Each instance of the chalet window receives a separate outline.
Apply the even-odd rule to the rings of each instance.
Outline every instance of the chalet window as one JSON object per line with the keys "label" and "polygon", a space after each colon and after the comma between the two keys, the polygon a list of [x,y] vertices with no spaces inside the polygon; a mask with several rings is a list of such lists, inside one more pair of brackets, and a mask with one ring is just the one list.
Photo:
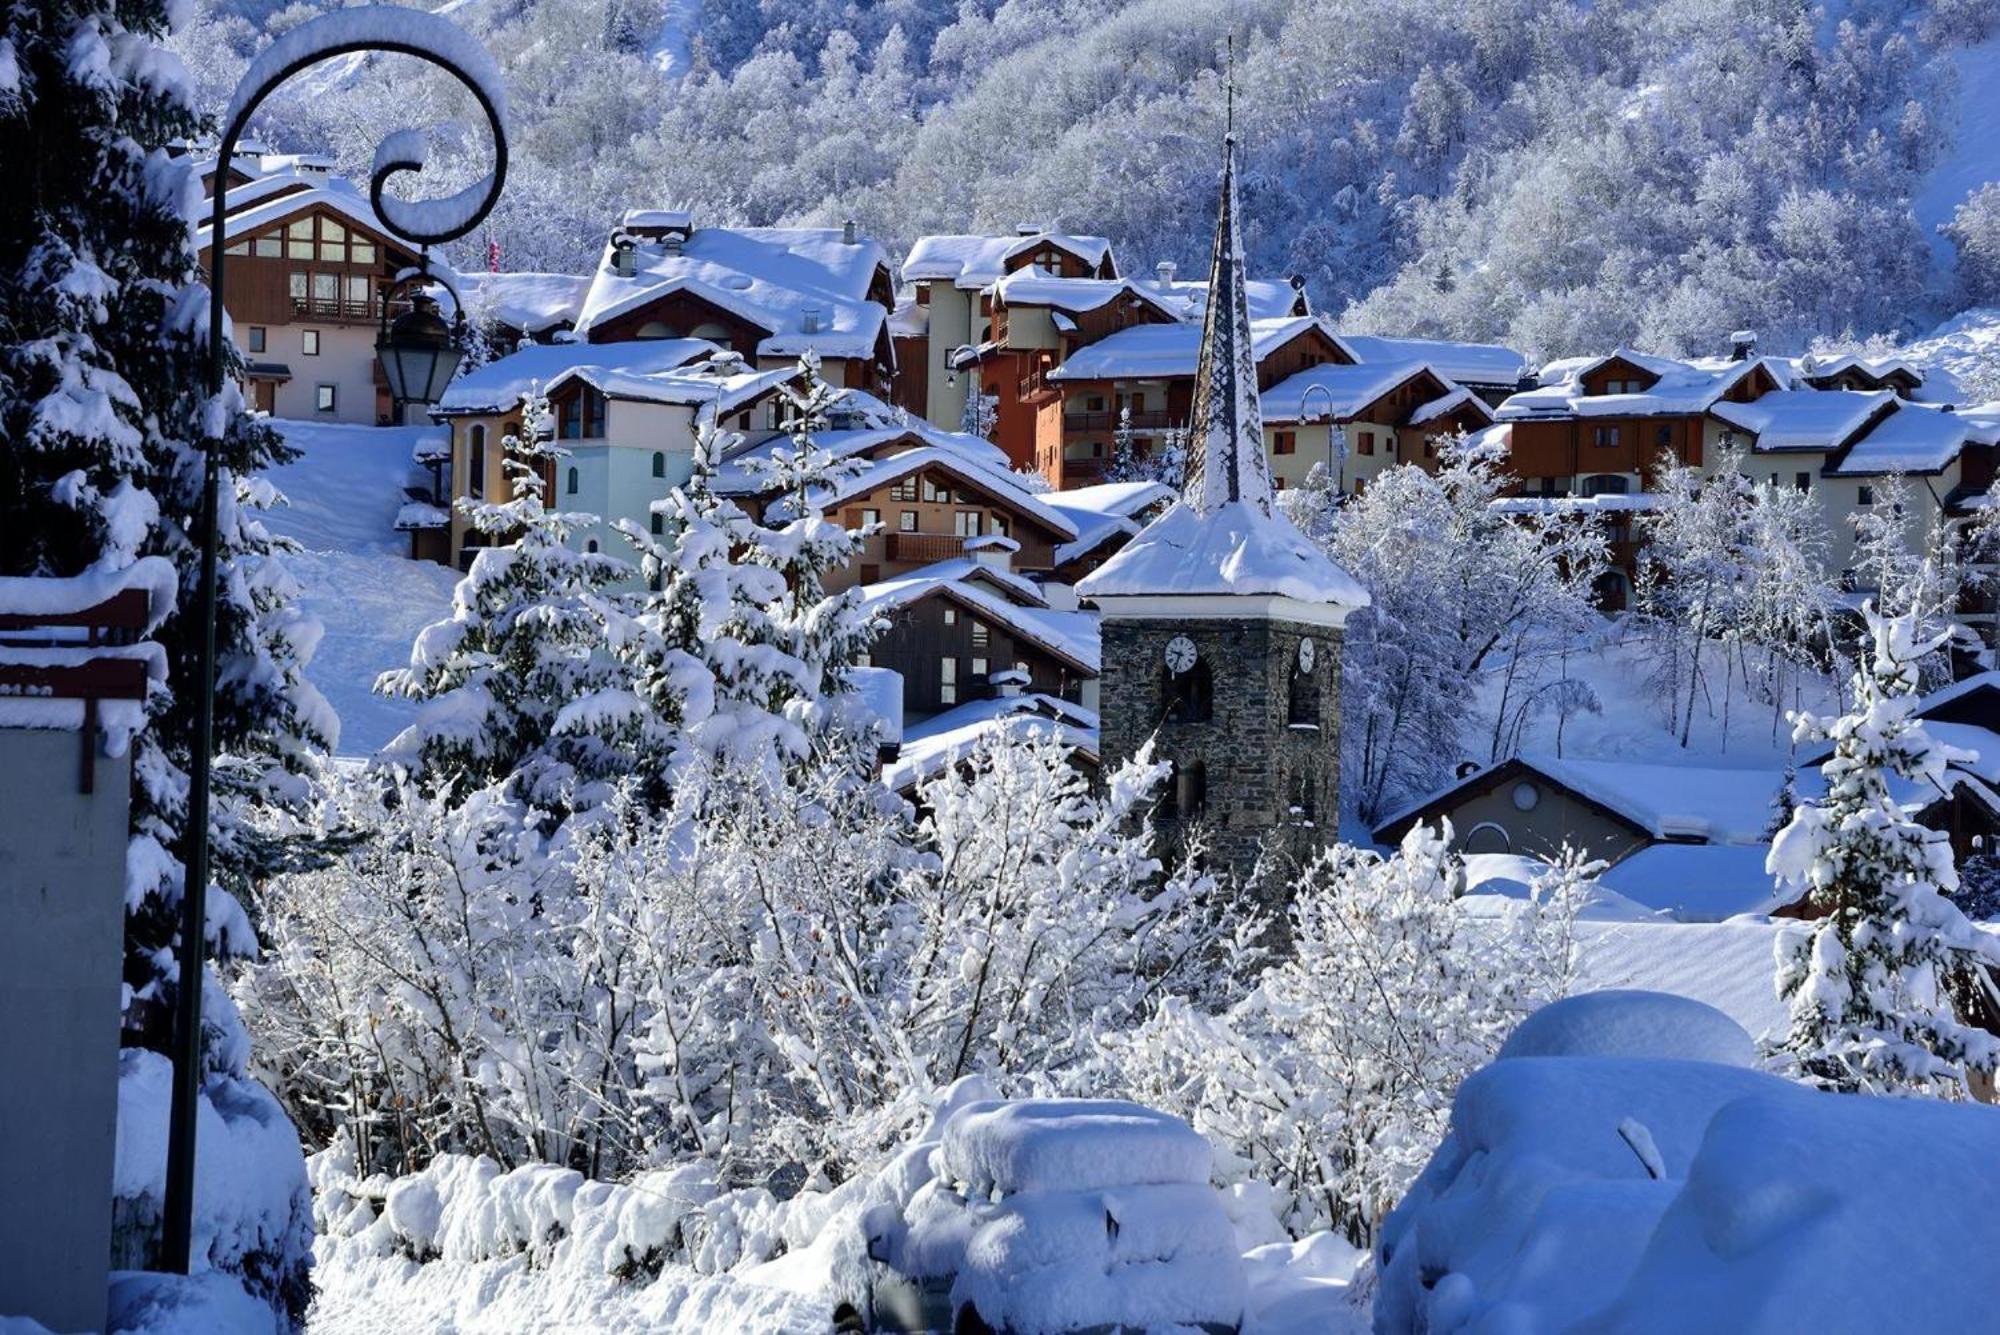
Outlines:
{"label": "chalet window", "polygon": [[881,520],[881,513],[879,509],[873,508],[865,508],[860,511],[860,522],[862,527],[871,528],[880,524]]}
{"label": "chalet window", "polygon": [[1359,430],[1356,434],[1356,442],[1357,454],[1365,456],[1372,456],[1375,452],[1374,438],[1371,433]]}
{"label": "chalet window", "polygon": [[327,384],[320,384],[315,386],[315,411],[322,413],[331,413],[336,411],[336,386]]}
{"label": "chalet window", "polygon": [[1857,489],[1857,505],[1867,507],[1874,505],[1874,495],[1873,486],[1866,484],[1862,484]]}
{"label": "chalet window", "polygon": [[953,704],[957,702],[957,661],[953,658],[947,657],[940,660],[940,703]]}
{"label": "chalet window", "polygon": [[954,511],[954,535],[963,538],[979,536],[981,523],[981,511]]}
{"label": "chalet window", "polygon": [[1204,723],[1210,721],[1212,714],[1212,677],[1206,658],[1200,658],[1186,671],[1177,674],[1166,668],[1163,694],[1166,703],[1165,714],[1169,721],[1181,723]]}
{"label": "chalet window", "polygon": [[914,475],[897,480],[891,491],[891,499],[898,501],[915,501],[917,497],[917,482]]}
{"label": "chalet window", "polygon": [[1296,431],[1276,431],[1273,438],[1273,453],[1280,455],[1290,455],[1296,453]]}
{"label": "chalet window", "polygon": [[988,514],[988,533],[1007,537],[1008,531],[1008,522],[1005,516],[997,514]]}
{"label": "chalet window", "polygon": [[352,240],[350,246],[350,262],[357,264],[373,264],[376,259],[374,241],[356,235]]}
{"label": "chalet window", "polygon": [[899,513],[899,530],[906,533],[915,533],[918,528],[918,516],[916,512],[911,510],[904,510]]}
{"label": "chalet window", "polygon": [[664,452],[656,451],[651,455],[651,475],[655,478],[664,478],[666,469],[666,458]]}
{"label": "chalet window", "polygon": [[957,619],[956,609],[947,606],[943,611],[943,624],[946,626],[955,626]]}
{"label": "chalet window", "polygon": [[[1795,488],[1801,492],[1809,492],[1811,488],[1811,472],[1802,471],[1795,474]],[[1776,479],[1774,475],[1774,484]]]}
{"label": "chalet window", "polygon": [[970,661],[971,678],[976,682],[985,681],[988,675],[988,658],[975,656]]}
{"label": "chalet window", "polygon": [[1288,696],[1288,725],[1317,727],[1320,721],[1319,698],[1320,694],[1315,674],[1301,670],[1296,660],[1291,670]]}
{"label": "chalet window", "polygon": [[339,300],[339,288],[338,275],[332,273],[316,272],[311,275],[312,299],[314,305],[332,306]]}
{"label": "chalet window", "polygon": [[1629,478],[1618,474],[1593,474],[1580,478],[1578,484],[1578,491],[1580,495],[1587,497],[1612,494],[1628,494],[1630,490]]}
{"label": "chalet window", "polygon": [[864,667],[868,667],[872,666],[872,656],[866,652],[856,654],[853,661],[855,666]]}
{"label": "chalet window", "polygon": [[599,546],[597,540],[591,539],[586,542],[584,551],[588,554],[594,554],[598,552]]}
{"label": "chalet window", "polygon": [[253,245],[254,255],[263,258],[276,258],[282,256],[282,238],[275,233],[255,237]]}
{"label": "chalet window", "polygon": [[658,536],[664,534],[664,516],[656,510],[650,514],[650,530],[652,534]]}
{"label": "chalet window", "polygon": [[287,258],[298,260],[310,260],[314,258],[312,218],[306,217],[294,221],[287,227]]}
{"label": "chalet window", "polygon": [[468,493],[475,498],[483,498],[485,490],[486,462],[486,428],[482,425],[475,425],[470,429],[468,459]]}
{"label": "chalet window", "polygon": [[939,490],[927,475],[922,479],[921,486],[922,500],[927,503],[937,503],[940,499]]}
{"label": "chalet window", "polygon": [[260,326],[250,326],[248,330],[248,350],[252,353],[263,354],[267,348],[267,328]]}
{"label": "chalet window", "polygon": [[563,401],[559,408],[559,434],[564,439],[594,439],[603,437],[605,422],[605,397],[593,387],[584,385],[576,395]]}
{"label": "chalet window", "polygon": [[1206,813],[1206,796],[1205,765],[1199,761],[1193,761],[1177,768],[1175,779],[1175,815],[1184,822],[1198,819]]}
{"label": "chalet window", "polygon": [[567,469],[566,486],[567,493],[571,495],[577,494],[579,490],[579,476],[578,469],[573,466]]}
{"label": "chalet window", "polygon": [[1620,441],[1620,427],[1615,426],[1598,426],[1594,428],[1593,441],[1598,448],[1616,448]]}
{"label": "chalet window", "polygon": [[976,649],[986,649],[989,644],[989,627],[981,620],[973,618],[971,624],[971,639],[972,647]]}
{"label": "chalet window", "polygon": [[346,302],[352,309],[349,313],[369,313],[372,306],[372,291],[370,279],[366,275],[350,274],[345,277]]}
{"label": "chalet window", "polygon": [[1281,476],[1274,476],[1272,480],[1275,491],[1283,491],[1286,486],[1286,480]]}
{"label": "chalet window", "polygon": [[1105,399],[1100,395],[1091,395],[1086,397],[1086,411],[1100,412],[1105,410]]}
{"label": "chalet window", "polygon": [[236,256],[246,256],[249,252],[249,244],[246,240],[225,246],[225,254]]}
{"label": "chalet window", "polygon": [[1131,411],[1136,415],[1145,411],[1145,394],[1141,392],[1136,392],[1131,395],[1130,402]]}
{"label": "chalet window", "polygon": [[346,254],[346,231],[340,224],[331,218],[320,218],[320,229],[319,260],[329,262],[344,263]]}
{"label": "chalet window", "polygon": [[308,275],[302,271],[293,271],[288,274],[288,294],[293,303],[297,305],[305,303],[308,298]]}
{"label": "chalet window", "polygon": [[313,329],[304,329],[301,335],[301,346],[302,354],[308,356],[320,356],[320,331]]}

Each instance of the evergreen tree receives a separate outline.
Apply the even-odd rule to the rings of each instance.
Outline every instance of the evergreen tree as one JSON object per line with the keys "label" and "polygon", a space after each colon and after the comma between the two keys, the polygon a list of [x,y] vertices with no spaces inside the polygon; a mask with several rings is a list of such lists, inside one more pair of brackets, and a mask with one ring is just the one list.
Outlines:
{"label": "evergreen tree", "polygon": [[1836,720],[1797,716],[1797,739],[1832,740],[1835,752],[1822,768],[1828,794],[1822,802],[1799,806],[1770,849],[1769,869],[1783,885],[1801,890],[1818,923],[1805,941],[1779,943],[1776,986],[1791,1010],[1791,1030],[1783,1046],[1806,1080],[1832,1089],[1963,1095],[1973,1073],[1989,1077],[2000,1063],[2000,1039],[1963,1020],[1953,993],[1990,1002],[1995,994],[1989,968],[2000,963],[2000,944],[1974,929],[1949,898],[1959,884],[1947,835],[1918,824],[1891,785],[1916,785],[1918,791],[1942,791],[1949,762],[1964,755],[1931,739],[1916,714],[1918,665],[1944,637],[1920,638],[1918,614],[1885,617],[1870,603],[1864,607],[1873,653],[1854,677],[1852,710]]}
{"label": "evergreen tree", "polygon": [[[311,751],[334,741],[336,721],[300,673],[316,634],[291,605],[292,589],[252,513],[255,474],[287,454],[276,435],[246,416],[234,382],[213,403],[206,392],[208,292],[201,281],[187,221],[201,194],[189,162],[170,157],[166,146],[201,132],[179,61],[160,46],[181,7],[159,0],[53,0],[0,10],[0,164],[10,186],[0,194],[0,536],[0,574],[54,577],[121,569],[148,554],[168,558],[180,574],[178,610],[155,632],[168,648],[169,689],[149,701],[150,724],[135,745],[126,960],[127,1115],[167,1123],[162,1056],[172,1039],[181,854],[196,701],[184,687],[194,674],[203,448],[216,450],[220,473],[215,792],[211,828],[216,880],[239,891],[278,854],[246,822],[257,806],[291,790]],[[307,1300],[303,1169],[285,1181],[224,1185],[205,1179],[197,1237],[211,1266],[245,1271],[252,1289],[295,1316]],[[230,1107],[282,1117],[246,1073],[247,1046],[233,1010],[219,1003],[204,1008],[206,1093],[229,1134],[241,1123]],[[150,1259],[160,1182],[116,1203],[122,1258]],[[224,888],[210,891],[210,948],[220,958],[254,949],[247,921]],[[204,1152],[221,1149],[204,1130]]]}
{"label": "evergreen tree", "polygon": [[634,758],[657,733],[628,689],[628,675],[617,651],[621,635],[636,633],[622,584],[634,573],[628,561],[571,545],[575,535],[596,523],[596,516],[552,510],[544,501],[544,474],[563,453],[548,442],[554,418],[537,386],[524,402],[521,432],[504,441],[511,498],[497,503],[464,498],[459,505],[474,529],[487,539],[455,593],[452,617],[422,630],[412,647],[409,667],[382,674],[377,690],[423,702],[414,722],[385,748],[381,760],[404,768],[429,789],[466,792],[497,783],[510,784],[519,799],[558,815],[598,801],[605,782],[633,772]]}

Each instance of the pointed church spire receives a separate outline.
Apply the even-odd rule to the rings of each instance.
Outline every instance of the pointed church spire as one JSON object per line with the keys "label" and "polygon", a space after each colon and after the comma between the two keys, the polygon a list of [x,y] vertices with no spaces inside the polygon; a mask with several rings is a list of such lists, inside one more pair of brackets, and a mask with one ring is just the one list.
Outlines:
{"label": "pointed church spire", "polygon": [[1227,92],[1230,128],[1226,135],[1220,209],[1214,243],[1187,443],[1189,456],[1183,502],[1203,515],[1231,502],[1247,502],[1268,515],[1272,507],[1272,488],[1264,446],[1255,361],[1245,287],[1245,269],[1238,214],[1233,123],[1233,58]]}

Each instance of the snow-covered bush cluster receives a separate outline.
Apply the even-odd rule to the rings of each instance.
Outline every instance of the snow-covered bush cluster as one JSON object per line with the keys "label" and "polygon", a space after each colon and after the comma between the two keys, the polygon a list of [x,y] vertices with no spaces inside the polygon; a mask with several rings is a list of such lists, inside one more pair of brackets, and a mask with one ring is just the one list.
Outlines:
{"label": "snow-covered bush cluster", "polygon": [[[1963,96],[1951,56],[1994,30],[1992,0],[1848,3],[1823,15],[1800,5],[1722,0],[1624,5],[1266,0],[1220,7],[1188,0],[980,0],[963,4],[616,0],[541,0],[457,11],[509,70],[518,167],[494,223],[509,268],[574,270],[595,260],[605,227],[626,207],[686,203],[700,220],[761,224],[852,219],[894,246],[931,231],[1008,230],[1028,218],[1113,238],[1134,273],[1168,258],[1188,269],[1205,256],[1200,211],[1224,117],[1224,39],[1234,35],[1250,258],[1260,272],[1302,275],[1322,310],[1362,300],[1355,318],[1374,331],[1492,337],[1548,357],[1637,343],[1665,352],[1719,352],[1728,330],[1757,327],[1773,347],[1802,349],[1816,337],[1894,330],[1926,300],[1931,243],[1909,207],[1949,144]],[[445,77],[387,61],[344,69],[275,107],[265,131],[292,149],[333,149],[356,172],[387,129],[460,115],[464,179],[484,170],[476,116]],[[207,0],[182,49],[217,106],[252,51],[323,3]],[[1989,289],[1988,201],[1974,201],[1954,233],[1973,294]]]}
{"label": "snow-covered bush cluster", "polygon": [[1146,1103],[1183,1115],[1225,1151],[1217,1175],[1277,1189],[1270,1207],[1294,1234],[1332,1227],[1366,1246],[1445,1131],[1452,1096],[1463,1078],[1491,1059],[1520,1018],[1568,990],[1574,964],[1571,931],[1594,868],[1570,859],[1542,881],[1519,911],[1497,919],[1470,919],[1454,903],[1464,881],[1448,827],[1417,826],[1390,857],[1337,846],[1306,867],[1295,888],[1289,918],[1292,950],[1261,975],[1248,995],[1218,1013],[1182,998],[1166,1002],[1136,1029],[1108,1039],[1104,1077]]}

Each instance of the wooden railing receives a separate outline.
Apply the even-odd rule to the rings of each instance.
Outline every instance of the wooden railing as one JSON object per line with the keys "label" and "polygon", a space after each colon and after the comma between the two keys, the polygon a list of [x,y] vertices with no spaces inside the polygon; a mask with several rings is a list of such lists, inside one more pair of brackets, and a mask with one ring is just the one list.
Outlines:
{"label": "wooden railing", "polygon": [[[1065,412],[1063,423],[1065,433],[1100,433],[1114,431],[1120,426],[1120,414],[1115,412],[1098,411]],[[1129,417],[1129,425],[1134,431],[1144,430],[1148,431],[1168,429],[1176,425],[1168,413],[1159,411],[1132,412]]]}
{"label": "wooden railing", "polygon": [[899,531],[888,534],[888,559],[897,562],[929,563],[956,558],[963,554],[964,539],[960,536],[904,532]]}

